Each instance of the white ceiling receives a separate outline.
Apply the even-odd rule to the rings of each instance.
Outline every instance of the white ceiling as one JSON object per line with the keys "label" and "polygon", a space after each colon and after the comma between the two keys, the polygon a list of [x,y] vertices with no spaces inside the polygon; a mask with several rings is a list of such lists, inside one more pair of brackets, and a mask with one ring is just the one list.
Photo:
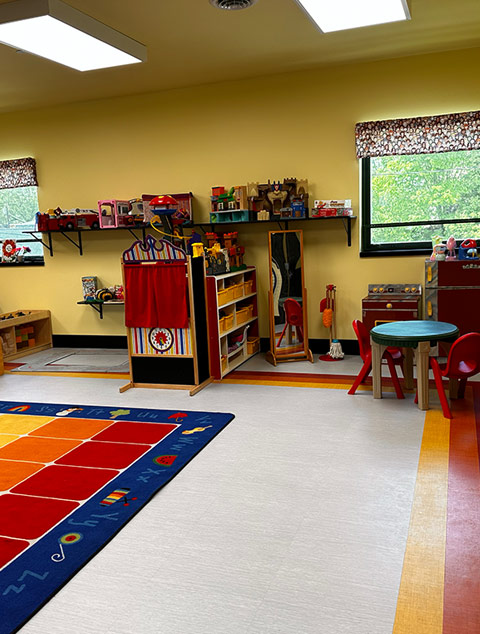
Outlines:
{"label": "white ceiling", "polygon": [[480,46],[480,0],[409,0],[412,20],[360,29],[324,34],[318,31],[294,0],[260,0],[251,8],[241,11],[222,11],[211,6],[207,0],[68,0],[69,4],[146,45],[148,50],[148,60],[145,64],[82,73],[25,53],[18,52],[0,43],[0,112],[54,105],[62,103],[149,92],[166,89],[332,65]]}

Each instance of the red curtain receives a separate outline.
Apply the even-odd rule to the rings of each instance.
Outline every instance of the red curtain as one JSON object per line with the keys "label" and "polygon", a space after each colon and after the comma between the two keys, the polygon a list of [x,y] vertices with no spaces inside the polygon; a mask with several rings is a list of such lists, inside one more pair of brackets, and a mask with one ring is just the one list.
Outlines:
{"label": "red curtain", "polygon": [[183,328],[188,327],[187,289],[186,264],[184,262],[167,264],[160,263],[150,264],[124,264],[125,288],[125,323],[127,327],[148,327]]}

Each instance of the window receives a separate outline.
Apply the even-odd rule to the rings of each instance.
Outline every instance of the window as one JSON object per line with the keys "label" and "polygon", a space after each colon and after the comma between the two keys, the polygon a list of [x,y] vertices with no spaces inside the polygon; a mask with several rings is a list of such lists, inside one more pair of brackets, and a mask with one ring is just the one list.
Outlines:
{"label": "window", "polygon": [[361,159],[362,175],[362,207],[361,256],[431,253],[433,236],[441,236],[444,241],[453,235],[458,243],[467,238],[480,238],[480,111],[404,119],[359,123],[356,127],[357,158]]}
{"label": "window", "polygon": [[362,254],[409,253],[431,253],[433,235],[440,235],[445,241],[451,234],[459,241],[472,237],[480,237],[480,150],[439,153],[373,157],[362,159]]}
{"label": "window", "polygon": [[35,217],[38,210],[36,171],[34,158],[0,161],[0,261],[2,265],[43,264],[43,248],[41,244],[26,232],[35,230]]}

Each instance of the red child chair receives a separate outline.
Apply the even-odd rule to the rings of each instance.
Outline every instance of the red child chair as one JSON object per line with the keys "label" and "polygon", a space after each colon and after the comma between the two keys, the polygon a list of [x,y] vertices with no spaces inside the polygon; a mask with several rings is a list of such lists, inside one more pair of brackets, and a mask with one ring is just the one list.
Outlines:
{"label": "red child chair", "polygon": [[437,360],[433,357],[430,358],[430,366],[432,369],[443,412],[444,417],[449,419],[453,418],[450,409],[446,396],[442,380],[444,376],[450,378],[450,398],[463,398],[464,396],[467,379],[480,372],[480,334],[473,332],[464,335],[457,339],[452,345],[449,352],[446,364],[439,364]]}
{"label": "red child chair", "polygon": [[[368,376],[372,368],[372,354],[369,333],[364,324],[359,320],[353,320],[352,325],[357,337],[359,343],[360,355],[363,361],[363,365],[354,383],[347,393],[354,395],[358,387]],[[403,361],[403,356],[401,352],[398,348],[387,348],[384,352],[383,357],[387,362],[394,386],[397,398],[401,399],[405,398],[395,369],[395,365],[402,367]]]}
{"label": "red child chair", "polygon": [[285,318],[286,322],[277,344],[277,347],[279,347],[288,326],[295,326],[300,344],[303,340],[303,309],[299,302],[291,298],[286,298],[284,304]]}

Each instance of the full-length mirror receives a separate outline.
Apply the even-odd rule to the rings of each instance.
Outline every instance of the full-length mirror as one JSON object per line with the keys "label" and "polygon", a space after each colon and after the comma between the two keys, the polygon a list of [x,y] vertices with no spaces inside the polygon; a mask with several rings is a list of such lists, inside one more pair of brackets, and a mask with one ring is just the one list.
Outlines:
{"label": "full-length mirror", "polygon": [[306,302],[306,291],[304,282],[303,259],[303,232],[288,230],[269,232],[269,259],[270,281],[269,303],[270,349],[266,359],[275,366],[280,361],[303,360],[307,359],[313,362],[313,358],[308,346],[308,332]]}

